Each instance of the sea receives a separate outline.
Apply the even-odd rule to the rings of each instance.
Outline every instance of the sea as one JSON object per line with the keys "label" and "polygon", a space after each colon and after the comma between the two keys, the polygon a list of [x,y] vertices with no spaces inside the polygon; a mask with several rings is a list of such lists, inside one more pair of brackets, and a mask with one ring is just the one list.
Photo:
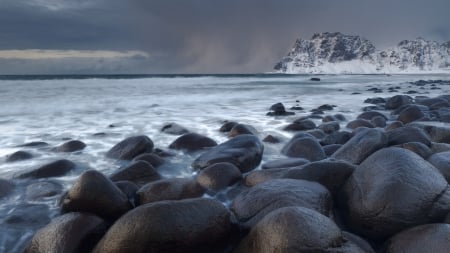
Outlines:
{"label": "sea", "polygon": [[[59,195],[31,201],[27,196],[34,188],[29,187],[37,181],[14,179],[17,175],[58,159],[68,159],[85,169],[94,169],[109,175],[125,163],[104,157],[105,153],[117,143],[127,137],[138,135],[147,135],[152,139],[156,147],[174,153],[158,170],[164,177],[194,177],[196,172],[189,166],[199,153],[187,154],[181,151],[168,150],[168,146],[178,137],[160,131],[167,123],[176,123],[194,132],[210,137],[220,143],[227,140],[228,136],[218,130],[225,121],[233,121],[253,126],[261,139],[270,134],[286,141],[295,134],[282,129],[297,118],[311,114],[311,110],[323,104],[335,105],[334,110],[326,114],[342,114],[349,120],[356,118],[368,104],[364,103],[365,99],[375,97],[388,97],[400,94],[431,97],[445,94],[450,95],[450,85],[416,86],[410,83],[420,80],[450,80],[450,75],[438,74],[392,75],[304,75],[256,74],[252,75],[126,75],[26,76],[0,76],[0,178],[10,180],[15,184],[15,191],[0,200],[0,252],[21,252],[36,230],[48,223],[50,219],[59,215]],[[280,101],[288,109],[297,106],[303,107],[292,116],[276,117],[267,116],[270,106]],[[80,152],[68,153],[55,152],[53,148],[69,140],[80,140],[88,146]],[[37,180],[41,182],[51,182],[63,186],[63,191],[68,190],[82,171],[77,171],[63,177]],[[283,158],[280,152],[282,144],[265,144],[263,162]],[[6,156],[20,150],[29,151],[35,158],[16,162],[6,162]],[[29,142],[47,142],[49,147],[19,147]],[[310,81],[311,77],[319,77],[321,81]],[[341,128],[345,129],[346,122],[341,122]],[[229,200],[220,197],[225,205]],[[396,87],[392,93],[388,87]],[[213,194],[206,197],[219,198]],[[320,125],[321,119],[314,119]]]}

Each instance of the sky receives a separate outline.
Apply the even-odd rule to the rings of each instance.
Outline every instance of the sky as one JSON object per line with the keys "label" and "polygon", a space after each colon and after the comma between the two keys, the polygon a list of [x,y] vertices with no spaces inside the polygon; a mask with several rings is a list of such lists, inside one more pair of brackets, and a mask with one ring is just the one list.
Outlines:
{"label": "sky", "polygon": [[381,49],[396,45],[401,40],[420,37],[441,42],[450,41],[450,1],[444,0],[214,0],[0,0],[0,74],[127,74],[218,73],[259,73],[271,71],[273,67],[289,50],[297,38],[309,39],[316,32],[340,32],[353,35],[360,35],[368,39]]}

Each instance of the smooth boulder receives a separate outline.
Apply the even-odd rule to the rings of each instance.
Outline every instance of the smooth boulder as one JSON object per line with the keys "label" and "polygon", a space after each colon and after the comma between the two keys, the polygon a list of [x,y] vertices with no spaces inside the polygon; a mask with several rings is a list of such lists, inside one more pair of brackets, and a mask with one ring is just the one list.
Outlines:
{"label": "smooth boulder", "polygon": [[387,130],[388,141],[388,145],[397,145],[412,142],[419,142],[425,144],[426,146],[430,146],[431,142],[429,135],[422,129],[417,127],[411,126],[403,126],[405,127],[401,127],[388,131]]}
{"label": "smooth boulder", "polygon": [[129,137],[123,140],[111,148],[106,154],[107,157],[116,159],[125,160],[130,160],[139,155],[145,153],[151,152],[154,146],[153,141],[147,136],[142,135],[138,136]]}
{"label": "smooth boulder", "polygon": [[200,172],[196,178],[197,183],[203,187],[215,191],[219,191],[227,187],[232,185],[237,182],[242,178],[242,174],[238,168],[234,165],[230,163],[216,163],[206,168]]}
{"label": "smooth boulder", "polygon": [[450,183],[450,151],[446,151],[448,152],[443,152],[434,154],[429,157],[428,160],[431,164],[439,170],[446,179],[448,183],[449,181]]}
{"label": "smooth boulder", "polygon": [[149,163],[143,160],[139,160],[124,167],[120,168],[115,172],[108,177],[113,181],[130,181],[138,185],[143,185],[147,183],[161,179],[162,177],[153,166]]}
{"label": "smooth boulder", "polygon": [[196,133],[188,133],[179,137],[173,142],[169,145],[169,148],[178,150],[195,151],[201,150],[203,149],[212,147],[217,146],[216,142],[210,138]]}
{"label": "smooth boulder", "polygon": [[306,159],[310,161],[316,161],[321,160],[326,158],[325,152],[319,142],[313,137],[309,135],[296,135],[282,148],[281,153],[289,157],[302,158]]}
{"label": "smooth boulder", "polygon": [[239,135],[217,146],[210,149],[202,154],[191,164],[194,169],[203,169],[215,163],[224,162],[228,162],[233,164],[239,168],[244,173],[252,170],[260,164],[264,148],[262,143],[255,135]]}
{"label": "smooth boulder", "polygon": [[142,205],[148,203],[166,200],[178,200],[190,198],[195,198],[200,197],[204,194],[205,190],[202,186],[198,184],[195,180],[187,178],[171,178],[169,179],[163,179],[153,182],[151,182],[141,187],[136,193],[137,201],[137,205]]}
{"label": "smooth boulder", "polygon": [[67,174],[73,170],[77,167],[76,164],[66,159],[61,159],[63,160],[58,160],[44,165],[39,167],[36,169],[20,174],[16,177],[20,179],[28,179],[26,178],[35,179],[46,178],[63,176]]}
{"label": "smooth boulder", "polygon": [[230,234],[232,226],[230,220],[230,213],[223,204],[215,200],[209,199],[188,199],[190,200],[172,201],[163,201],[140,206],[132,210],[115,222],[95,248],[92,253],[111,253],[134,252],[138,253],[142,252],[163,253],[169,252],[176,253],[206,253],[213,252],[216,247],[220,248],[222,243],[227,240]]}
{"label": "smooth boulder", "polygon": [[74,152],[82,150],[86,147],[86,144],[78,140],[72,140],[67,142],[66,142],[57,147],[56,146],[56,151],[59,152]]}
{"label": "smooth boulder", "polygon": [[6,162],[14,162],[26,160],[33,158],[33,155],[30,153],[29,152],[20,150],[21,151],[17,151],[11,154],[6,157]]}

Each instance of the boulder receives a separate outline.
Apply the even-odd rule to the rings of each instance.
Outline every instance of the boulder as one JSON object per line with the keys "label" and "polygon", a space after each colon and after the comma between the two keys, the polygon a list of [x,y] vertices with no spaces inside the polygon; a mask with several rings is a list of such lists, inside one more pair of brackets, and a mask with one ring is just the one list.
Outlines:
{"label": "boulder", "polygon": [[402,106],[407,105],[412,103],[412,99],[410,96],[404,95],[397,95],[387,99],[385,104],[385,108],[389,110],[396,109]]}
{"label": "boulder", "polygon": [[281,140],[279,138],[272,135],[267,135],[262,141],[264,142],[271,143],[275,144],[281,142]]}
{"label": "boulder", "polygon": [[373,154],[362,163],[351,175],[342,189],[342,193],[339,201],[346,223],[356,232],[373,240],[381,241],[407,228],[418,225],[443,220],[445,216],[450,210],[450,190],[447,182],[438,170],[419,156],[406,149],[392,147],[382,149]]}
{"label": "boulder", "polygon": [[209,189],[215,191],[219,191],[238,182],[242,178],[242,174],[238,168],[234,165],[230,163],[217,163],[203,169],[198,175],[196,179],[197,183],[204,188]]}
{"label": "boulder", "polygon": [[149,137],[141,135],[143,136],[137,136],[129,137],[123,140],[110,149],[106,154],[107,157],[116,159],[125,160],[130,160],[139,155],[143,153],[147,153],[152,151],[154,145],[152,141]]}
{"label": "boulder", "polygon": [[387,131],[388,131],[396,129],[404,126],[404,124],[400,121],[394,121],[392,122],[388,125],[385,127],[386,132]]}
{"label": "boulder", "polygon": [[168,179],[163,179],[153,182],[151,182],[143,186],[136,192],[137,198],[137,205],[142,205],[148,203],[166,200],[178,200],[190,198],[194,198],[201,197],[205,193],[205,189],[199,184],[195,180],[187,178],[172,178]]}
{"label": "boulder", "polygon": [[390,146],[394,145],[398,145],[411,142],[417,142],[422,143],[427,146],[430,146],[431,142],[431,140],[428,134],[422,129],[412,126],[403,126],[405,127],[400,127],[386,132],[388,139],[388,145]]}
{"label": "boulder", "polygon": [[372,118],[370,122],[376,127],[382,128],[386,127],[386,119],[380,116],[375,116],[377,117]]}
{"label": "boulder", "polygon": [[90,214],[78,213],[69,213],[58,217],[45,227],[36,232],[30,243],[24,253],[40,253],[45,252],[66,253],[89,252],[107,229],[105,223],[101,218]]}
{"label": "boulder", "polygon": [[340,124],[338,122],[332,121],[334,122],[330,122],[324,123],[318,126],[318,129],[322,130],[324,133],[329,134],[333,133],[339,130],[340,128]]}
{"label": "boulder", "polygon": [[399,145],[399,147],[407,149],[415,153],[420,156],[424,159],[428,159],[433,153],[433,152],[429,147],[424,144],[420,142],[410,142]]}
{"label": "boulder", "polygon": [[221,132],[227,132],[231,131],[232,128],[238,124],[237,122],[229,121],[223,124],[219,130]]}
{"label": "boulder", "polygon": [[167,123],[169,124],[165,124],[161,129],[161,132],[173,135],[182,135],[190,132],[188,130],[182,126],[176,123]]}
{"label": "boulder", "polygon": [[267,163],[262,164],[261,168],[264,170],[268,169],[283,168],[288,168],[300,166],[305,164],[309,163],[309,160],[302,158],[283,158],[285,159],[281,159],[265,162]]}
{"label": "boulder", "polygon": [[368,112],[364,112],[357,116],[357,119],[362,119],[370,121],[374,118],[377,117],[381,117],[385,119],[385,120],[389,120],[388,119],[383,113],[376,111],[366,111]]}
{"label": "boulder", "polygon": [[330,134],[325,137],[320,141],[321,145],[341,144],[344,144],[353,137],[352,133],[345,131],[340,131],[338,132],[334,132]]}
{"label": "boulder", "polygon": [[[291,124],[284,128],[284,130],[302,131],[307,130],[315,129],[316,127],[316,125],[312,120],[308,119],[304,119],[300,120],[296,120]],[[296,127],[288,127],[291,126],[291,125]]]}
{"label": "boulder", "polygon": [[6,157],[6,162],[13,162],[27,160],[33,158],[33,155],[30,153],[26,151],[17,151],[11,154]]}
{"label": "boulder", "polygon": [[424,113],[419,106],[415,105],[408,105],[406,108],[401,111],[397,119],[405,124],[418,120],[419,120],[425,117],[425,115]]}
{"label": "boulder", "polygon": [[446,179],[448,183],[449,181],[450,183],[450,151],[446,151],[448,152],[443,152],[434,154],[429,157],[428,160],[431,164],[439,170]]}
{"label": "boulder", "polygon": [[138,186],[132,182],[128,181],[118,181],[114,183],[127,197],[129,201],[133,206],[134,208],[134,204],[136,201],[136,193],[139,189],[139,186]]}
{"label": "boulder", "polygon": [[46,178],[63,176],[75,169],[77,167],[76,164],[68,160],[64,159],[60,160],[58,160],[42,166],[28,172],[23,173],[16,176],[16,178],[23,179],[29,178],[32,179]]}
{"label": "boulder", "polygon": [[191,164],[194,169],[203,169],[215,163],[224,162],[228,162],[233,164],[239,168],[244,173],[252,170],[260,164],[264,148],[262,143],[255,135],[239,135],[217,146],[210,149],[202,154]]}
{"label": "boulder", "polygon": [[301,180],[287,179],[273,179],[257,185],[239,194],[233,201],[231,205],[231,211],[234,213],[242,228],[249,229],[255,225],[270,212],[283,207],[294,206],[299,206],[309,208],[317,211],[325,215],[329,215],[332,201],[331,196],[327,189],[318,183]]}
{"label": "boulder", "polygon": [[163,201],[140,206],[132,210],[115,222],[95,248],[92,253],[150,252],[157,253],[202,253],[215,252],[216,248],[220,248],[228,238],[230,234],[232,226],[230,220],[230,214],[226,207],[221,203],[215,200],[209,199],[188,199],[190,200],[172,201]]}
{"label": "boulder", "polygon": [[303,158],[312,161],[316,161],[321,160],[326,158],[325,151],[324,153],[323,149],[320,144],[315,138],[308,134],[309,135],[296,135],[282,148],[281,153],[289,157]]}
{"label": "boulder", "polygon": [[253,127],[249,125],[243,124],[237,124],[231,129],[228,135],[230,136],[228,137],[235,137],[239,135],[257,135],[257,130]]}
{"label": "boulder", "polygon": [[244,181],[245,186],[250,187],[252,187],[258,184],[274,179],[279,179],[283,177],[284,175],[288,170],[287,168],[272,168],[274,169],[256,170],[255,170],[249,173],[245,176]]}
{"label": "boulder", "polygon": [[375,127],[370,121],[362,119],[358,119],[351,121],[345,126],[350,129],[355,129],[361,127],[369,128],[373,128]]}
{"label": "boulder", "polygon": [[56,151],[59,152],[74,152],[82,150],[86,147],[86,144],[78,140],[72,140],[67,142],[66,142],[57,147],[56,146]]}
{"label": "boulder", "polygon": [[284,105],[281,103],[276,103],[270,107],[271,112],[268,112],[267,115],[270,116],[284,116],[293,115],[296,113],[292,112],[287,112],[285,109]]}
{"label": "boulder", "polygon": [[62,212],[85,212],[92,213],[107,220],[115,220],[132,208],[130,204],[129,204],[127,196],[110,180],[100,172],[93,170],[88,170],[80,175],[78,179],[63,198],[61,208]]}
{"label": "boulder", "polygon": [[323,149],[326,155],[326,156],[330,156],[334,154],[338,149],[342,147],[342,144],[329,144],[331,145],[327,145],[323,146]]}
{"label": "boulder", "polygon": [[158,155],[153,153],[145,153],[140,155],[139,155],[134,158],[133,158],[132,162],[143,161],[147,162],[153,166],[155,168],[159,167],[160,165],[164,164],[165,160]]}
{"label": "boulder", "polygon": [[426,252],[441,253],[445,253],[449,252],[450,246],[450,224],[428,224],[409,229],[401,232],[396,235],[390,239],[387,243],[385,253],[401,253],[405,252],[412,253],[421,253]]}
{"label": "boulder", "polygon": [[142,161],[137,161],[119,169],[108,177],[113,181],[130,181],[138,185],[143,185],[149,182],[155,181],[161,179],[162,177],[156,170],[152,165],[147,162],[140,160]]}
{"label": "boulder", "polygon": [[331,156],[333,158],[355,164],[359,164],[366,158],[379,149],[384,147],[387,143],[387,138],[385,134],[381,131],[376,129],[363,129],[357,133]]}
{"label": "boulder", "polygon": [[201,150],[203,149],[212,147],[217,146],[216,142],[210,138],[196,133],[188,133],[179,137],[173,142],[169,145],[169,148],[178,150],[195,151]]}

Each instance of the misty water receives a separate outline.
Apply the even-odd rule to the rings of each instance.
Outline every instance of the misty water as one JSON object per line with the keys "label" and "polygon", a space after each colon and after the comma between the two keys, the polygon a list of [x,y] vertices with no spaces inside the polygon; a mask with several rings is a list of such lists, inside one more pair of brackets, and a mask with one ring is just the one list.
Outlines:
{"label": "misty water", "polygon": [[[257,129],[261,139],[270,134],[286,140],[295,133],[283,131],[283,127],[298,117],[309,115],[310,110],[324,104],[337,105],[331,114],[341,113],[348,119],[354,119],[365,105],[364,100],[369,97],[388,97],[414,90],[419,93],[411,95],[435,96],[449,93],[450,86],[443,86],[438,89],[421,89],[408,82],[420,80],[450,80],[448,75],[323,75],[320,82],[310,81],[311,75],[247,75],[240,76],[151,76],[135,78],[61,78],[57,79],[35,78],[4,78],[0,80],[0,178],[11,180],[16,185],[14,192],[0,200],[0,252],[20,252],[35,230],[43,226],[59,213],[58,202],[60,195],[34,200],[27,198],[31,191],[26,188],[37,181],[61,184],[66,191],[82,171],[90,168],[98,170],[108,175],[125,164],[103,156],[112,146],[127,137],[137,135],[148,135],[157,148],[168,149],[168,145],[178,137],[159,131],[167,123],[178,123],[193,132],[205,135],[221,143],[228,139],[227,135],[218,131],[225,119],[251,125]],[[79,165],[79,169],[64,177],[36,180],[17,180],[14,176],[57,159],[68,159]],[[189,165],[200,153],[187,154],[177,151],[170,151],[176,155],[167,159],[167,163],[157,170],[166,177],[191,177],[196,174]],[[288,108],[298,105],[304,108],[293,116],[283,117],[266,117],[270,105],[281,101]],[[80,152],[70,153],[57,153],[51,149],[70,139],[83,141],[88,146]],[[263,162],[283,157],[279,151],[283,144],[265,144]],[[7,155],[23,149],[33,154],[33,159],[9,163],[5,162]],[[49,143],[49,147],[17,147],[22,144],[38,141]],[[400,87],[396,93],[388,92],[387,87]],[[380,94],[367,90],[376,87],[383,90]],[[341,122],[341,128],[345,128],[346,122]]]}

